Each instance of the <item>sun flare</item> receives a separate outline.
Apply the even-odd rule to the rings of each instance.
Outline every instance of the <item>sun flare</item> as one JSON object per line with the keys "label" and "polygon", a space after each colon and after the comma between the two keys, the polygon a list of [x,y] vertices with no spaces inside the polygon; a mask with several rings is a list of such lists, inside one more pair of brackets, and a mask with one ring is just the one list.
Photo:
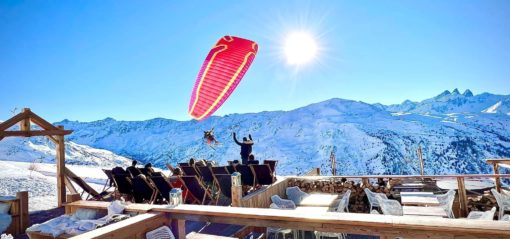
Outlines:
{"label": "sun flare", "polygon": [[287,36],[284,47],[284,51],[286,59],[288,64],[293,65],[302,65],[308,63],[316,57],[317,50],[317,46],[314,38],[309,34],[305,32],[293,32]]}

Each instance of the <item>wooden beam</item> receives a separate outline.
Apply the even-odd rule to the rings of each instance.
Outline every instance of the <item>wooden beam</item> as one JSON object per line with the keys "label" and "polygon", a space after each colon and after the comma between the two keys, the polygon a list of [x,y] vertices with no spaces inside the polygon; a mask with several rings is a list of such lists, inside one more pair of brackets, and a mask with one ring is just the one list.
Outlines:
{"label": "wooden beam", "polygon": [[[501,178],[497,177],[495,179],[495,185],[497,192],[501,192],[500,189],[501,191],[500,187],[501,187],[500,179]],[[495,163],[493,164],[494,174],[498,175],[499,173],[499,164],[497,163]]]}
{"label": "wooden beam", "polygon": [[29,113],[29,117],[31,121],[40,127],[46,130],[57,130],[58,128],[52,124],[42,118],[36,114],[30,111]]}
{"label": "wooden beam", "polygon": [[13,126],[17,123],[26,118],[28,118],[29,114],[29,112],[21,112],[15,116],[1,123],[0,124],[0,131],[3,131]]}
{"label": "wooden beam", "polygon": [[44,130],[24,131],[4,131],[0,132],[0,137],[7,137],[20,136],[24,137],[41,136],[46,136],[63,135],[67,135],[72,133],[74,131],[70,130],[62,130],[58,129],[56,130]]}
{"label": "wooden beam", "polygon": [[176,239],[184,239],[186,238],[185,225],[185,220],[177,219],[173,219],[175,220],[171,220],[171,226],[172,232],[174,235]]}
{"label": "wooden beam", "polygon": [[[75,187],[74,186],[69,178],[69,177],[66,176],[65,178],[64,176],[66,188],[70,191],[71,195],[75,194],[79,194]],[[66,198],[67,200],[67,197]]]}
{"label": "wooden beam", "polygon": [[46,137],[56,145],[57,143],[58,145],[58,142],[56,138],[54,136],[50,135],[46,135]]}
{"label": "wooden beam", "polygon": [[57,189],[58,207],[62,207],[65,202],[66,198],[65,176],[65,147],[64,136],[60,135],[59,136],[55,136],[58,142],[56,149],[57,174]]}
{"label": "wooden beam", "polygon": [[458,187],[459,200],[460,208],[460,216],[462,217],[466,217],[468,212],[468,203],[466,191],[465,186],[464,178],[462,177],[457,177]]}

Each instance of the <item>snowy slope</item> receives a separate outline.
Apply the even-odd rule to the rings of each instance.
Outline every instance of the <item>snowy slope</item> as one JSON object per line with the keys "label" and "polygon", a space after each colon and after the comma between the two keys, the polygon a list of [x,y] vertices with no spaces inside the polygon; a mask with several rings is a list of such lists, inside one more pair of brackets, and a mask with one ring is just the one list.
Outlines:
{"label": "snowy slope", "polygon": [[[158,118],[145,121],[119,121],[109,118],[103,120],[86,123],[66,120],[58,123],[75,131],[68,138],[77,143],[108,150],[118,154],[163,166],[165,162],[174,163],[187,160],[191,157],[203,158],[223,162],[238,158],[239,148],[231,139],[231,132],[237,132],[241,137],[251,133],[255,141],[254,153],[260,160],[270,158],[279,160],[278,172],[282,174],[296,174],[304,172],[313,167],[321,167],[326,173],[329,156],[332,150],[336,152],[339,172],[343,174],[379,174],[386,173],[411,174],[419,172],[416,152],[418,145],[422,145],[426,162],[426,172],[438,174],[449,173],[476,173],[489,172],[490,168],[484,162],[485,158],[510,156],[510,118],[507,114],[487,114],[481,112],[500,101],[504,101],[510,97],[494,95],[486,93],[474,96],[469,90],[462,94],[455,90],[451,92],[447,91],[433,98],[419,102],[406,101],[402,105],[385,106],[340,99],[333,99],[286,112],[282,111],[245,114],[234,114],[221,117],[212,117],[204,122],[190,121],[177,121]],[[217,138],[222,144],[213,149],[202,142],[203,131],[214,127]]]}

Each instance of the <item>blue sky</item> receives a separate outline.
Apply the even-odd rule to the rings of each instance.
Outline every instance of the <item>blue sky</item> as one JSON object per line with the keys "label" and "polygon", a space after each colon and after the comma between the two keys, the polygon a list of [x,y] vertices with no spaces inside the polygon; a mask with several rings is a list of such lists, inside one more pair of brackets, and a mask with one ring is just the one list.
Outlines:
{"label": "blue sky", "polygon": [[[140,120],[158,117],[188,120],[187,109],[192,88],[200,67],[208,51],[221,36],[233,35],[255,40],[259,45],[259,52],[249,71],[237,89],[215,115],[273,110],[287,110],[335,97],[388,104],[399,103],[406,99],[421,100],[457,87],[462,91],[469,87],[475,94],[483,92],[510,94],[510,1],[455,1],[451,0],[381,1],[216,1],[212,4],[196,1],[86,1],[0,1],[0,119],[6,119],[14,107],[28,107],[52,121],[67,119],[88,121],[111,117],[121,120]],[[316,60],[297,69],[286,63],[281,52],[285,36],[294,31],[306,31],[314,36],[320,49]]]}

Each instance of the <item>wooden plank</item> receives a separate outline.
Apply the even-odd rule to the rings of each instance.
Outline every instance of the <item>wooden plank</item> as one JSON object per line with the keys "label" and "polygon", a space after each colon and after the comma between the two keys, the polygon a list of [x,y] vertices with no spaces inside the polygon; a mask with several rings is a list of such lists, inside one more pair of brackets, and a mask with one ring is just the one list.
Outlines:
{"label": "wooden plank", "polygon": [[185,220],[177,219],[175,219],[171,221],[171,228],[174,235],[176,239],[184,239],[186,238],[185,225]]}
{"label": "wooden plank", "polygon": [[439,201],[438,201],[436,196],[431,192],[402,192],[400,193],[401,197],[401,204],[404,205],[408,205],[427,206],[436,206],[440,205]]}
{"label": "wooden plank", "polygon": [[36,114],[30,111],[28,115],[31,121],[40,127],[46,130],[57,130],[60,129],[42,118]]}
{"label": "wooden plank", "polygon": [[[495,184],[497,192],[501,192],[501,186],[500,179],[501,178],[497,177],[495,179]],[[499,165],[498,163],[495,163],[493,164],[494,174],[499,174]]]}
{"label": "wooden plank", "polygon": [[242,189],[242,185],[238,185],[236,186],[232,185],[231,189],[231,193],[232,203],[231,203],[233,207],[241,207],[242,205],[242,201],[241,203],[242,197],[242,193],[243,195]]}
{"label": "wooden plank", "polygon": [[255,208],[243,208],[210,206],[180,205],[174,208],[167,208],[158,205],[154,205],[153,211],[166,212],[170,218],[176,218],[188,220],[199,220],[215,222],[219,221],[228,222],[239,225],[247,225],[263,227],[280,227],[297,229],[353,233],[357,234],[380,235],[387,235],[398,234],[400,231],[408,233],[412,233],[417,230],[422,231],[431,231],[438,235],[462,235],[474,237],[477,236],[499,238],[510,237],[510,224],[498,221],[488,221],[486,222],[430,217],[394,216],[351,213],[319,212],[312,212],[305,214],[295,210],[282,210]]}
{"label": "wooden plank", "polygon": [[98,239],[126,239],[130,238],[141,239],[146,239],[145,234],[150,231],[162,226],[167,225],[168,227],[170,220],[162,213],[147,213],[145,214],[141,214],[116,223],[105,226],[86,233],[71,237],[73,239],[89,239],[93,238]]}
{"label": "wooden plank", "polygon": [[300,206],[323,207],[328,207],[332,206],[334,202],[338,199],[339,195],[337,194],[320,194],[314,193],[316,194],[311,194],[308,196],[302,199],[302,201],[297,205]]}
{"label": "wooden plank", "polygon": [[[96,201],[91,201],[79,200],[81,201],[77,201],[70,203],[65,204],[66,208],[70,208],[69,211],[74,212],[79,208],[84,208],[102,210],[107,210],[107,208],[110,204],[112,202]],[[143,204],[127,203],[126,205],[125,212],[144,213],[150,212],[153,207],[153,205],[147,204]]]}
{"label": "wooden plank", "polygon": [[[66,188],[72,193],[70,194],[78,194],[78,192],[74,186],[71,181],[68,177],[64,177],[65,181]],[[67,197],[66,198],[67,200]]]}
{"label": "wooden plank", "polygon": [[448,217],[447,213],[445,211],[442,207],[434,206],[429,207],[415,206],[403,206],[403,213],[404,215],[425,216],[446,217]]}
{"label": "wooden plank", "polygon": [[245,196],[241,200],[241,207],[264,208],[268,208],[271,203],[270,197],[274,195],[278,195],[285,198],[285,191],[288,185],[287,178],[279,176],[274,184],[268,186],[264,188],[251,193],[249,195]]}

